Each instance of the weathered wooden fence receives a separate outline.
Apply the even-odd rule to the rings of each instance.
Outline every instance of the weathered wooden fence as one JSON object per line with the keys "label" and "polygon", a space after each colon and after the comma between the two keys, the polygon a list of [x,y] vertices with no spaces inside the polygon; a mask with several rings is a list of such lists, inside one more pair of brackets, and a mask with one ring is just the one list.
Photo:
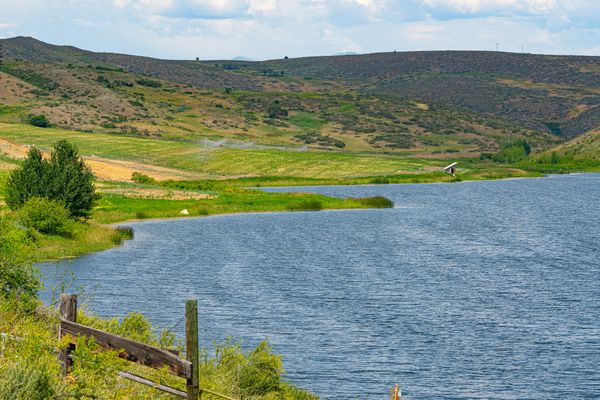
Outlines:
{"label": "weathered wooden fence", "polygon": [[[97,344],[103,348],[116,351],[119,357],[148,367],[159,368],[167,367],[170,373],[180,377],[186,379],[186,392],[170,387],[158,384],[143,377],[126,372],[120,372],[119,376],[189,400],[196,400],[205,392],[229,400],[236,400],[230,397],[208,389],[200,389],[199,382],[199,356],[198,315],[197,300],[190,300],[186,301],[185,317],[186,321],[186,360],[179,357],[176,351],[156,347],[86,326],[77,323],[77,295],[61,294],[60,299],[60,319],[59,338],[84,336],[93,338]],[[63,374],[67,375],[73,364],[71,354],[76,345],[72,342],[59,353]]]}
{"label": "weathered wooden fence", "polygon": [[[120,371],[119,376],[173,395],[193,400],[197,400],[203,392],[229,400],[237,400],[231,397],[199,386],[199,356],[198,313],[197,300],[187,300],[185,309],[186,360],[180,358],[178,352],[173,350],[160,348],[126,338],[77,323],[77,295],[61,294],[60,299],[60,319],[59,338],[84,336],[93,338],[97,344],[103,348],[116,351],[119,357],[135,363],[154,368],[168,367],[169,372],[186,380],[186,391],[159,384],[140,376],[128,372]],[[71,342],[68,346],[59,352],[59,357],[62,367],[62,372],[65,377],[73,366],[71,354],[75,349],[75,344]],[[402,394],[397,383],[390,391],[390,400],[400,400]]]}

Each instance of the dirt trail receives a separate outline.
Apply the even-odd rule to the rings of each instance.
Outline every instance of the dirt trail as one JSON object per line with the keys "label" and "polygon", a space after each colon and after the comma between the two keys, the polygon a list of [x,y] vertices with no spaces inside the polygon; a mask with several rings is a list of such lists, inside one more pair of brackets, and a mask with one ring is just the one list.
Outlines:
{"label": "dirt trail", "polygon": [[[101,180],[114,181],[131,181],[131,175],[135,172],[139,172],[158,180],[172,180],[193,179],[198,178],[198,175],[184,171],[129,161],[115,160],[97,157],[90,157],[84,156],[84,158],[96,177]],[[17,159],[24,159],[30,147],[30,146],[17,144],[0,138],[0,153],[9,157]],[[47,151],[43,154],[47,157]]]}

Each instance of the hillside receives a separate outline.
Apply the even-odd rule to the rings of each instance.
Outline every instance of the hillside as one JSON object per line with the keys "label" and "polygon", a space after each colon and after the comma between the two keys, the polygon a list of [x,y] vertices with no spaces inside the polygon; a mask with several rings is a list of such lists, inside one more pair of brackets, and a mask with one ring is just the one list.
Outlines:
{"label": "hillside", "polygon": [[1,41],[5,57],[35,63],[82,66],[89,65],[121,69],[129,73],[140,74],[195,88],[218,90],[249,91],[264,93],[337,93],[383,97],[399,104],[408,99],[464,112],[468,110],[481,117],[493,116],[525,128],[552,133],[561,137],[572,138],[600,125],[600,57],[551,56],[497,52],[466,51],[400,52],[274,60],[262,62],[238,61],[176,61],[109,53],[95,53],[68,46],[54,46],[29,38],[18,37]]}
{"label": "hillside", "polygon": [[558,146],[552,148],[534,156],[533,161],[539,164],[542,164],[569,168],[573,166],[585,167],[588,169],[600,170],[600,128],[580,136]]}
{"label": "hillside", "polygon": [[[25,123],[29,114],[45,114],[54,126],[62,129],[113,134],[199,144],[203,147],[266,148],[284,150],[331,150],[364,154],[382,153],[433,158],[475,157],[495,151],[509,138],[526,137],[538,150],[560,142],[561,124],[547,122],[549,113],[559,115],[571,110],[569,126],[581,125],[576,132],[597,124],[595,106],[577,103],[591,100],[583,94],[595,91],[597,74],[579,71],[574,80],[584,85],[577,92],[558,83],[562,72],[578,63],[595,63],[595,59],[566,58],[560,62],[548,62],[539,67],[539,78],[548,89],[530,88],[523,82],[499,83],[496,77],[502,66],[484,73],[484,63],[469,62],[478,72],[465,72],[456,67],[442,72],[443,53],[417,53],[416,61],[409,63],[416,56],[412,53],[393,53],[359,56],[345,56],[263,62],[208,62],[159,60],[143,57],[85,51],[68,46],[53,46],[27,37],[0,40],[3,58],[0,68],[0,122]],[[501,53],[457,53],[463,60],[447,66],[459,65],[479,56],[514,57]],[[540,98],[526,97],[506,102],[515,90],[534,93]],[[514,73],[513,80],[527,78],[510,62],[506,62],[506,73]],[[493,91],[497,96],[488,96],[486,91]],[[393,81],[400,86],[386,85]]]}

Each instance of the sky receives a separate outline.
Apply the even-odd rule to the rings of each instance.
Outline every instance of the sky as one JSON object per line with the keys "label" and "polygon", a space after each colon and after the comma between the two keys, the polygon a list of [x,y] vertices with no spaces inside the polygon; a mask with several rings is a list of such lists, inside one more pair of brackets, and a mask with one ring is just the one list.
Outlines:
{"label": "sky", "polygon": [[600,55],[600,0],[8,0],[0,0],[0,37],[29,36],[54,44],[66,44],[94,51],[106,51],[173,59],[230,59],[241,56],[257,60],[348,53],[369,53],[386,51],[439,50],[484,50],[555,54]]}

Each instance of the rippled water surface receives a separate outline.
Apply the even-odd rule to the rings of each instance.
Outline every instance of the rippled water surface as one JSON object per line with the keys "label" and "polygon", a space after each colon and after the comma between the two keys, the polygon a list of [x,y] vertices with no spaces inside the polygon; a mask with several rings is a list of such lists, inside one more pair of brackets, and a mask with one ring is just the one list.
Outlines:
{"label": "rippled water surface", "polygon": [[[174,326],[181,333],[184,299],[199,298],[201,336],[204,346],[232,335],[251,347],[268,335],[276,351],[283,354],[288,379],[327,398],[386,398],[392,385],[399,382],[407,399],[583,399],[600,398],[600,174],[587,174],[544,178],[452,184],[335,187],[281,189],[314,191],[337,196],[385,196],[395,201],[395,209],[233,215],[184,220],[154,221],[133,224],[135,239],[118,248],[71,261],[78,284],[90,292],[89,307],[102,316],[122,316],[131,311],[141,311],[159,326]],[[56,284],[56,265],[42,266],[48,288]]]}

